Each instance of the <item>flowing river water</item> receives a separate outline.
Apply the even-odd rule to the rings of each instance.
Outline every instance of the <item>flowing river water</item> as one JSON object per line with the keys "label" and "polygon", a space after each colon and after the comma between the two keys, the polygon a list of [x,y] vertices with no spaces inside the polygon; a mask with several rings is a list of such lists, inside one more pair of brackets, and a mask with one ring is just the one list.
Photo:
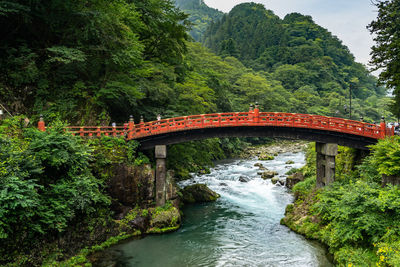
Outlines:
{"label": "flowing river water", "polygon": [[[197,176],[180,184],[182,186],[194,183],[205,183],[213,190],[222,196],[214,203],[187,206],[183,209],[184,214],[183,225],[178,231],[169,234],[148,236],[144,238],[127,242],[116,246],[104,252],[108,259],[103,266],[158,266],[162,267],[201,266],[332,266],[326,255],[326,250],[318,243],[307,240],[279,223],[284,214],[286,205],[293,201],[293,197],[285,187],[271,184],[271,180],[262,180],[258,174],[258,168],[253,165],[260,161],[267,169],[277,171],[282,178],[291,167],[302,167],[305,163],[303,153],[282,153],[270,161],[244,160],[227,160],[218,162],[210,174]],[[248,177],[249,182],[239,182],[240,175]],[[284,164],[290,160],[295,161],[292,165]]]}

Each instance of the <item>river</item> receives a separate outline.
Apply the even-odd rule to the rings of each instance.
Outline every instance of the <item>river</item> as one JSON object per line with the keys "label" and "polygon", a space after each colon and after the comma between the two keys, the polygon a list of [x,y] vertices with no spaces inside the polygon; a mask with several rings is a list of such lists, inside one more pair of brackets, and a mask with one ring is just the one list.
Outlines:
{"label": "river", "polygon": [[[326,255],[326,250],[316,242],[310,241],[295,233],[279,223],[284,214],[286,205],[292,202],[293,198],[286,188],[282,186],[273,185],[270,180],[263,180],[257,173],[258,169],[254,165],[258,160],[226,160],[218,162],[210,174],[197,176],[182,183],[181,186],[193,183],[205,183],[213,190],[220,194],[221,198],[214,203],[187,206],[183,209],[184,214],[183,225],[178,231],[169,234],[148,236],[144,238],[123,243],[103,252],[106,259],[101,266],[158,266],[162,267],[199,266],[326,266],[332,266]],[[261,162],[268,169],[277,171],[281,177],[292,167],[300,167],[305,164],[304,153],[284,153],[277,156],[274,160]],[[249,182],[239,182],[239,176],[245,176],[249,178]],[[296,163],[289,165],[284,163],[291,159]]]}

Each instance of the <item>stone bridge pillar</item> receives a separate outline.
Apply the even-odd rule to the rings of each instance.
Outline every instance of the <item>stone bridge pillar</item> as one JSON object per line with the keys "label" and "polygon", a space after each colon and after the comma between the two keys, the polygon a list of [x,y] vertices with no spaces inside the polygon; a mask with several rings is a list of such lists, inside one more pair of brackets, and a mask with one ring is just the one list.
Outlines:
{"label": "stone bridge pillar", "polygon": [[335,157],[338,153],[338,145],[330,143],[320,143],[316,142],[316,154],[317,152],[316,161],[316,173],[317,171],[316,184],[317,188],[320,188],[333,182],[335,178]]}
{"label": "stone bridge pillar", "polygon": [[166,162],[167,150],[165,145],[156,145],[155,148],[156,168],[155,172],[156,180],[156,206],[161,206],[165,205],[166,201],[166,172],[167,174],[166,166]]}

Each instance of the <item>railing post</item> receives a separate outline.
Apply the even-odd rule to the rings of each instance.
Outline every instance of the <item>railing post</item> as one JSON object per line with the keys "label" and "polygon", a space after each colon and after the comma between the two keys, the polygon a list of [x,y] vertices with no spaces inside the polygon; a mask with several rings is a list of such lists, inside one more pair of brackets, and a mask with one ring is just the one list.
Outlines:
{"label": "railing post", "polygon": [[141,115],[139,127],[140,127],[140,133],[143,134],[144,132],[144,120],[142,115]]}
{"label": "railing post", "polygon": [[253,119],[253,104],[250,104],[248,115],[248,120],[250,123]]}
{"label": "railing post", "polygon": [[80,127],[80,128],[79,132],[81,137],[85,136],[84,135],[84,132],[83,127]]}
{"label": "railing post", "polygon": [[42,132],[46,131],[45,124],[42,113],[40,116],[40,118],[38,124],[38,130],[40,131],[44,131]]}
{"label": "railing post", "polygon": [[128,140],[132,139],[133,137],[134,122],[133,117],[134,116],[130,115],[128,126]]}
{"label": "railing post", "polygon": [[100,127],[97,127],[97,131],[96,129],[97,135],[96,133],[97,137],[101,137],[101,131]]}
{"label": "railing post", "polygon": [[380,124],[380,134],[381,138],[385,138],[386,134],[386,125],[384,116],[382,116]]}
{"label": "railing post", "polygon": [[157,121],[156,131],[159,132],[161,129],[161,124],[160,126],[161,122],[160,124],[161,116],[161,114],[159,114],[157,115],[157,119],[158,123]]}
{"label": "railing post", "polygon": [[112,136],[115,137],[117,135],[116,130],[116,123],[114,123],[116,122],[112,123]]}
{"label": "railing post", "polygon": [[360,129],[362,134],[364,134],[365,130],[365,126],[363,117],[361,115],[360,119],[360,122],[363,123],[361,129]]}
{"label": "railing post", "polygon": [[255,103],[254,116],[254,121],[255,123],[259,123],[259,106],[258,102]]}

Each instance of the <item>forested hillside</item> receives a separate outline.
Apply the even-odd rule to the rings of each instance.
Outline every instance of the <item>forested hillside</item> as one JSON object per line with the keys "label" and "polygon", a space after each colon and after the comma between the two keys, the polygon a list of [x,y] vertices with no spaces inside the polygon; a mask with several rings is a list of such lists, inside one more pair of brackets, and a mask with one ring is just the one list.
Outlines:
{"label": "forested hillside", "polygon": [[361,115],[371,121],[378,120],[381,115],[385,115],[384,108],[388,100],[384,98],[385,92],[384,88],[378,87],[376,78],[371,75],[363,65],[355,62],[353,56],[338,38],[320,26],[314,23],[311,17],[295,13],[286,15],[283,20],[260,4],[250,3],[244,3],[236,6],[218,22],[211,24],[203,39],[205,45],[221,56],[235,56],[246,66],[266,74],[269,81],[279,81],[286,90],[292,94],[292,112],[311,113],[334,116],[347,117],[349,101],[350,87],[352,91],[353,103],[353,119],[358,119]]}
{"label": "forested hillside", "polygon": [[90,124],[102,122],[107,123],[112,119],[119,121],[126,120],[131,112],[137,117],[140,113],[146,115],[161,111],[154,109],[166,106],[170,92],[166,85],[171,85],[184,78],[184,55],[186,51],[187,29],[186,15],[176,8],[171,1],[150,1],[146,0],[128,1],[66,1],[62,0],[36,1],[0,1],[0,32],[2,37],[0,41],[0,89],[1,101],[12,113],[37,114],[43,113],[47,119],[58,117],[72,121]]}
{"label": "forested hillside", "polygon": [[[91,2],[87,5],[70,1],[41,1],[35,4],[22,0],[17,2],[2,2],[0,17],[1,27],[0,54],[0,82],[1,102],[13,113],[36,115],[43,113],[47,120],[57,117],[73,122],[89,124],[127,121],[128,115],[133,114],[137,121],[142,114],[146,120],[154,119],[158,113],[169,116],[221,111],[244,111],[251,102],[259,101],[263,111],[284,111],[348,117],[348,108],[349,86],[353,91],[353,119],[363,115],[366,120],[374,121],[384,114],[387,101],[384,97],[384,89],[375,85],[376,81],[361,64],[356,63],[346,47],[326,30],[314,23],[310,17],[292,13],[282,20],[259,4],[243,4],[236,7],[219,22],[211,23],[204,43],[224,58],[219,58],[199,46],[186,41],[189,22],[186,15],[176,8],[171,1],[153,1]],[[196,60],[200,59],[206,61],[211,60],[230,65],[227,69],[213,63],[201,68]],[[194,7],[197,2],[179,2],[185,8]],[[202,3],[199,10],[208,8]]]}
{"label": "forested hillside", "polygon": [[208,7],[203,0],[175,0],[176,5],[183,11],[189,15],[188,19],[192,24],[191,29],[189,33],[196,41],[200,41],[205,32],[210,24],[219,20],[223,16],[223,12],[213,8]]}

